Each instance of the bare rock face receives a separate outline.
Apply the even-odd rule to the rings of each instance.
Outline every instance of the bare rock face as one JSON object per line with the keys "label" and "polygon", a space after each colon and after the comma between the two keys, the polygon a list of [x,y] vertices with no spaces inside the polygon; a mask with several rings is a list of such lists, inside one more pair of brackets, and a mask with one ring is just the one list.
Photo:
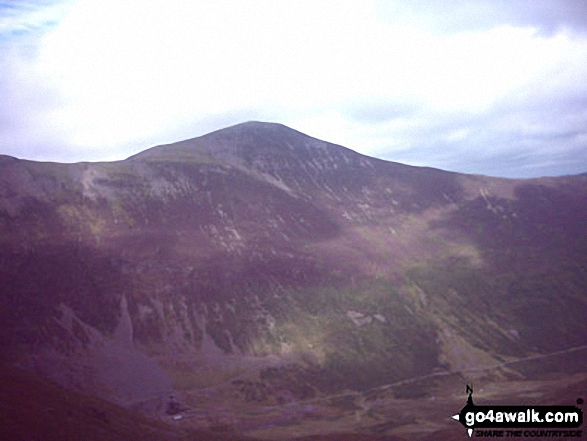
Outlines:
{"label": "bare rock face", "polygon": [[172,145],[154,147],[124,161],[105,163],[54,164],[0,157],[0,342],[4,359],[33,367],[61,383],[126,403],[167,394],[172,388],[213,385],[220,370],[256,369],[276,386],[293,370],[312,391],[370,387],[397,379],[444,370],[459,370],[526,354],[553,351],[583,344],[587,339],[587,176],[512,180],[458,174],[378,160],[308,136],[278,124],[250,122]]}

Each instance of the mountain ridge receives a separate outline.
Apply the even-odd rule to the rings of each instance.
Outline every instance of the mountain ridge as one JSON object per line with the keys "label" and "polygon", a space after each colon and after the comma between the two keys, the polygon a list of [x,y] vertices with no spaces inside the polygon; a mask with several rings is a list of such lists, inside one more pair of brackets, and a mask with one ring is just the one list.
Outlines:
{"label": "mountain ridge", "polygon": [[[155,413],[170,392],[195,402],[202,389],[217,388],[221,397],[234,397],[236,403],[278,404],[281,399],[305,400],[348,389],[361,391],[410,378],[442,372],[463,378],[477,371],[494,379],[528,378],[551,370],[577,370],[583,359],[563,366],[534,366],[524,369],[503,363],[508,360],[577,346],[585,342],[587,301],[587,176],[519,180],[463,174],[403,165],[366,156],[279,125],[252,122],[166,146],[157,146],[119,162],[62,164],[0,159],[0,340],[2,359],[30,368],[64,385],[126,405],[139,405]],[[430,396],[433,383],[412,393]],[[139,372],[137,365],[152,367]],[[151,378],[149,388],[140,385]],[[486,372],[486,366],[501,366]]]}
{"label": "mountain ridge", "polygon": [[[532,178],[515,178],[497,177],[480,174],[472,174],[455,171],[450,171],[428,166],[414,166],[387,159],[378,158],[361,153],[341,145],[321,140],[289,127],[281,123],[252,120],[215,130],[206,134],[184,140],[152,146],[143,150],[124,159],[109,161],[80,161],[73,163],[64,163],[56,161],[42,161],[20,158],[8,155],[0,154],[0,161],[10,161],[14,159],[28,162],[64,165],[85,164],[106,164],[142,160],[172,160],[174,156],[166,155],[170,151],[185,155],[175,160],[179,161],[189,159],[189,155],[196,156],[201,159],[212,153],[219,153],[209,151],[210,145],[216,143],[220,140],[220,146],[216,145],[213,149],[222,151],[222,147],[234,149],[243,143],[245,147],[251,147],[250,141],[259,138],[277,136],[273,142],[273,147],[284,148],[282,144],[293,147],[283,142],[283,135],[287,138],[301,138],[311,142],[313,148],[317,151],[331,148],[375,161],[400,165],[404,167],[427,170],[435,170],[462,175],[488,177],[494,179],[521,180],[529,181],[533,180],[570,177],[587,175],[587,173],[581,173],[573,175],[547,176]],[[243,135],[250,143],[243,142]],[[235,147],[234,141],[240,141]],[[271,152],[266,149],[264,153]]]}

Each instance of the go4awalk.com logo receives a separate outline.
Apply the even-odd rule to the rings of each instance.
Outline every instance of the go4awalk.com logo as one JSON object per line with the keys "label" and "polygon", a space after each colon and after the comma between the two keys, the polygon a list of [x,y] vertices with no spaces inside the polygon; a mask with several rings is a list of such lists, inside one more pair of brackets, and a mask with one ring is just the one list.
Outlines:
{"label": "go4awalk.com logo", "polygon": [[[583,431],[578,429],[583,422],[583,412],[578,406],[507,406],[487,405],[479,406],[474,404],[472,396],[473,392],[472,388],[467,384],[468,401],[458,414],[451,417],[460,422],[467,430],[468,436],[491,438],[489,437],[534,438],[580,438]],[[583,398],[576,401],[578,405],[583,405]]]}

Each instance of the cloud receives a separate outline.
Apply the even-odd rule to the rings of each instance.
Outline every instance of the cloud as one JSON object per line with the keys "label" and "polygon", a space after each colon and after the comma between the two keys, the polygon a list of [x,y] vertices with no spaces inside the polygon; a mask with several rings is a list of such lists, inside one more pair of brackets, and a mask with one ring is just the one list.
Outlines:
{"label": "cloud", "polygon": [[39,77],[36,64],[39,56],[38,40],[54,28],[67,11],[67,3],[52,1],[17,1],[0,2],[0,153],[8,155],[33,157],[39,159],[64,160],[69,155],[62,151],[64,146],[62,135],[56,133],[47,115],[60,103],[60,94],[42,81]]}
{"label": "cloud", "polygon": [[583,32],[587,31],[587,4],[582,0],[512,0],[445,0],[441,2],[432,2],[425,0],[414,0],[407,2],[398,1],[378,0],[376,4],[377,12],[382,19],[392,23],[415,23],[419,26],[425,26],[436,32],[447,33],[457,33],[469,31],[484,31],[503,26],[524,27],[533,28],[544,34],[553,34],[567,28]]}
{"label": "cloud", "polygon": [[581,97],[568,96],[544,102],[539,100],[515,102],[504,101],[487,112],[478,115],[460,116],[436,115],[431,123],[427,123],[428,115],[421,115],[420,124],[414,124],[407,133],[388,133],[386,137],[399,136],[408,145],[386,152],[384,148],[378,155],[391,160],[416,165],[427,165],[449,170],[508,177],[534,177],[538,176],[580,173],[587,169],[587,99],[587,95]]}
{"label": "cloud", "polygon": [[55,25],[61,20],[67,11],[70,2],[54,0],[35,1],[25,0],[13,0],[9,2],[0,2],[0,39],[5,39],[11,36],[21,36],[35,32],[42,32]]}
{"label": "cloud", "polygon": [[51,111],[57,103],[58,99],[54,92],[36,81],[35,76],[31,74],[32,69],[30,60],[25,56],[29,49],[22,47],[19,55],[18,51],[0,55],[0,153],[20,156],[24,150],[26,154],[36,156],[43,153],[53,142],[59,143],[58,137],[53,133],[53,129],[47,120],[46,113]]}
{"label": "cloud", "polygon": [[214,2],[84,0],[75,2],[20,2],[17,9],[0,8],[0,17],[9,17],[0,24],[0,99],[1,151],[15,156],[73,161],[120,159],[152,145],[189,138],[245,120],[256,119],[281,122],[306,133],[371,155],[457,170],[514,175],[516,167],[529,176],[536,160],[536,173],[574,169],[582,163],[569,164],[568,157],[583,146],[587,89],[587,38],[584,2],[561,2],[487,0],[430,2],[376,1],[300,1],[292,2],[219,0]]}

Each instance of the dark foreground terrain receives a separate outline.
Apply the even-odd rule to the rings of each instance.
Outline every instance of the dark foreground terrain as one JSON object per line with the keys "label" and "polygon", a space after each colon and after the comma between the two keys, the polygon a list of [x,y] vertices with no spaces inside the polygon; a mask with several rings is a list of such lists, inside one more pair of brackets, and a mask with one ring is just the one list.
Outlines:
{"label": "dark foreground terrain", "polygon": [[[179,441],[212,440],[302,440],[306,441],[349,440],[466,440],[465,429],[449,417],[463,408],[465,394],[455,392],[462,389],[462,377],[457,375],[440,378],[419,380],[407,384],[384,387],[360,393],[350,392],[299,402],[293,402],[276,406],[266,406],[216,400],[182,407],[181,412],[174,416],[163,414],[148,418],[139,411],[126,409],[103,400],[68,390],[26,372],[10,367],[3,367],[1,371],[0,394],[0,439],[13,440],[175,440]],[[532,380],[486,382],[482,377],[477,379],[480,387],[475,395],[477,404],[537,405],[550,404],[571,405],[587,391],[587,373],[571,374],[555,374]],[[422,387],[432,392],[431,396],[410,397],[410,392]]]}

